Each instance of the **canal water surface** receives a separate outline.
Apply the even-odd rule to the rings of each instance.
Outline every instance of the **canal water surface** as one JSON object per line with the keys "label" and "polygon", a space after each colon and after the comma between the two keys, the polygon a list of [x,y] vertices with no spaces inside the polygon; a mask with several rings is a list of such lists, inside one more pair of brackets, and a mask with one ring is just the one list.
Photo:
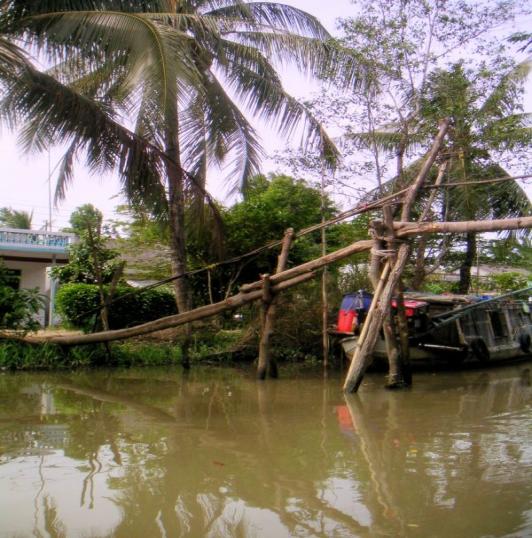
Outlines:
{"label": "canal water surface", "polygon": [[416,374],[414,388],[406,392],[384,391],[382,374],[368,375],[358,395],[343,397],[339,375],[324,379],[318,372],[291,373],[276,382],[256,383],[251,371],[239,369],[197,369],[184,376],[180,369],[119,370],[45,374],[0,373],[0,536],[5,537],[231,537],[351,536],[512,537],[532,536],[532,364],[524,363],[495,369]]}

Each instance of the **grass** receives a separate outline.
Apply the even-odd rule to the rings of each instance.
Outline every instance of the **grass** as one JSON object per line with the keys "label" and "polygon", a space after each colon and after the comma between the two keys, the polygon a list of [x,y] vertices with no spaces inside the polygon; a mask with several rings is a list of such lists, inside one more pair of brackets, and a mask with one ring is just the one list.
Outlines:
{"label": "grass", "polygon": [[129,342],[111,345],[107,348],[103,345],[78,346],[67,348],[52,344],[45,344],[35,345],[12,341],[0,342],[0,368],[14,370],[38,370],[71,369],[99,366],[155,366],[181,364],[181,350],[179,346],[171,343],[155,343]]}

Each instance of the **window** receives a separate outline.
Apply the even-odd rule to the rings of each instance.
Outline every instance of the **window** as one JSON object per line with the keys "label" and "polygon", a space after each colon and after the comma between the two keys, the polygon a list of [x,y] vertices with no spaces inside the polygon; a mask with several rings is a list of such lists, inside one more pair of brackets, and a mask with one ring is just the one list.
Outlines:
{"label": "window", "polygon": [[495,338],[502,338],[507,336],[506,321],[502,312],[494,311],[488,311],[489,317],[492,327]]}

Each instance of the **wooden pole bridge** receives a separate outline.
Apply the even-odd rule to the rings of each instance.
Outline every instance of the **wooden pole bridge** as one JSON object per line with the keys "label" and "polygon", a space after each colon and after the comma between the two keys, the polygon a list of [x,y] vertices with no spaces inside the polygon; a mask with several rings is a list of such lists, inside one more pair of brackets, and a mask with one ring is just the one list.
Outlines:
{"label": "wooden pole bridge", "polygon": [[532,228],[532,216],[497,220],[449,222],[410,222],[410,213],[417,195],[438,155],[449,123],[443,120],[439,131],[419,173],[413,183],[405,192],[400,218],[397,222],[386,218],[383,227],[386,236],[357,242],[326,255],[292,268],[285,269],[289,249],[294,237],[294,230],[288,230],[283,241],[276,272],[271,275],[266,275],[258,281],[241,286],[238,293],[222,301],[177,314],[168,316],[133,327],[87,334],[42,336],[27,334],[23,335],[8,331],[0,332],[0,339],[11,339],[33,344],[51,343],[64,347],[112,342],[132,338],[175,327],[211,317],[256,301],[263,302],[262,329],[259,362],[259,378],[264,379],[267,369],[276,373],[276,366],[272,364],[268,346],[273,327],[275,311],[275,295],[285,290],[315,278],[318,270],[358,253],[373,250],[386,242],[388,255],[380,265],[379,274],[374,280],[375,288],[372,303],[359,338],[344,385],[345,392],[356,392],[368,367],[381,328],[390,312],[391,299],[397,289],[410,254],[410,244],[407,239],[414,236],[434,234],[474,232],[478,233]]}

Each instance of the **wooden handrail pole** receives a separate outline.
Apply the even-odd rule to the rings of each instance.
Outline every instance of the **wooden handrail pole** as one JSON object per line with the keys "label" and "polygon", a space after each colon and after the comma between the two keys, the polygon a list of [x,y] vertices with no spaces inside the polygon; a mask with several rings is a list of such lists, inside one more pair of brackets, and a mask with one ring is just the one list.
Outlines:
{"label": "wooden handrail pole", "polygon": [[[277,298],[271,296],[271,278],[268,274],[263,279],[263,303],[264,307],[261,322],[261,336],[259,344],[259,353],[257,369],[257,378],[263,381],[268,373],[271,378],[278,378],[278,369],[277,364],[271,353],[270,337],[273,333],[275,319]],[[288,228],[285,233],[276,268],[276,273],[282,272],[285,268],[288,258],[290,248],[295,234],[293,228]]]}

